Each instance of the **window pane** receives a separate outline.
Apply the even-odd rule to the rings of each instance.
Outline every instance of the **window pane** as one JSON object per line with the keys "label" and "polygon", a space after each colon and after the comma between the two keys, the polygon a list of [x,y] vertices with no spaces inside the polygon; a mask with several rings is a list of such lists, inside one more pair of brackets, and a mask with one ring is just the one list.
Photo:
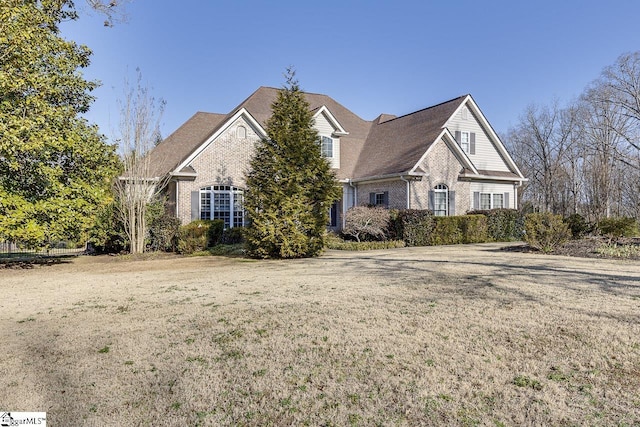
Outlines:
{"label": "window pane", "polygon": [[483,210],[487,210],[491,209],[491,194],[487,193],[482,193],[480,196],[480,209]]}
{"label": "window pane", "polygon": [[469,132],[461,132],[461,140],[460,144],[463,151],[467,153],[469,153],[470,145],[470,141]]}
{"label": "window pane", "polygon": [[215,192],[213,196],[213,219],[219,219],[223,220],[225,224],[225,228],[229,227],[231,222],[231,194],[228,192]]}
{"label": "window pane", "polygon": [[375,204],[378,205],[384,205],[384,193],[376,193],[375,198]]}
{"label": "window pane", "polygon": [[439,216],[447,216],[447,191],[435,191],[434,196],[434,215]]}
{"label": "window pane", "polygon": [[493,194],[493,207],[494,209],[503,208],[503,194]]}
{"label": "window pane", "polygon": [[324,136],[322,136],[321,149],[321,154],[325,157],[333,157],[333,142],[332,138]]}
{"label": "window pane", "polygon": [[208,191],[202,191],[200,194],[200,219],[207,220],[211,218],[211,193]]}

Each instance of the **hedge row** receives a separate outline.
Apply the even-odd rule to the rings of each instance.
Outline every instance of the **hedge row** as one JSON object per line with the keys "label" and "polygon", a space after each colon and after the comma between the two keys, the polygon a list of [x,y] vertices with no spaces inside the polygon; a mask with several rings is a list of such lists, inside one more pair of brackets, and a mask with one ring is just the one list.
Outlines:
{"label": "hedge row", "polygon": [[494,241],[508,241],[521,240],[524,234],[524,217],[519,211],[508,209],[495,209],[497,210],[471,212],[467,215],[444,217],[434,216],[430,210],[401,210],[392,212],[389,229],[389,234],[391,238],[403,240],[409,246],[420,246],[452,244],[480,243]]}

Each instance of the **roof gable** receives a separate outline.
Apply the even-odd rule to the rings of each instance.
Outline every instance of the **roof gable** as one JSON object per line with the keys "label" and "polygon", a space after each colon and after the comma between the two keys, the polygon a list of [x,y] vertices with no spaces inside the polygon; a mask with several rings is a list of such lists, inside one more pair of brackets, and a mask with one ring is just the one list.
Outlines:
{"label": "roof gable", "polygon": [[175,131],[156,146],[150,153],[150,173],[152,177],[160,177],[172,171],[198,147],[203,143],[206,139],[224,120],[226,115],[213,113],[197,112]]}
{"label": "roof gable", "polygon": [[459,107],[467,96],[461,96],[443,103],[399,117],[380,122],[374,122],[357,162],[354,174],[356,178],[372,177],[408,173],[413,170],[431,146],[442,133],[445,123]]}
{"label": "roof gable", "polygon": [[[468,108],[471,114],[469,115],[476,121],[487,137],[493,148],[504,164],[506,170],[510,171],[512,176],[515,174],[520,180],[524,179],[524,176],[519,169],[511,157],[506,148],[480,109],[471,95],[467,95],[465,99],[453,113],[445,125],[445,126],[449,127],[449,125],[460,112],[464,108]],[[478,169],[483,166],[477,165]]]}

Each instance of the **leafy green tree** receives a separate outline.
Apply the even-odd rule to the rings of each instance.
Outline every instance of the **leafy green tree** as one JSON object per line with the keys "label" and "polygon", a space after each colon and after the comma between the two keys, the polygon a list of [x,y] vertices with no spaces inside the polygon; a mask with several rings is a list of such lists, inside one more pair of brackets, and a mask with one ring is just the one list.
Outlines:
{"label": "leafy green tree", "polygon": [[85,80],[80,70],[88,65],[91,52],[88,48],[62,38],[58,26],[63,21],[78,18],[70,0],[3,0],[0,6],[0,239],[20,241],[31,246],[40,246],[59,239],[80,239],[92,225],[97,207],[109,202],[111,181],[119,169],[119,161],[114,147],[107,145],[95,126],[89,123],[79,115],[87,111],[94,98],[89,93],[97,86],[96,82]]}
{"label": "leafy green tree", "polygon": [[332,202],[340,197],[340,192],[328,162],[321,154],[317,132],[313,127],[313,116],[293,72],[290,68],[287,72],[287,82],[272,106],[273,113],[266,125],[268,137],[259,143],[251,163],[251,170],[247,175],[247,188],[245,205],[250,224],[246,233],[247,248],[251,256],[262,258],[292,258],[317,256],[325,246],[327,224],[329,220],[329,209]]}

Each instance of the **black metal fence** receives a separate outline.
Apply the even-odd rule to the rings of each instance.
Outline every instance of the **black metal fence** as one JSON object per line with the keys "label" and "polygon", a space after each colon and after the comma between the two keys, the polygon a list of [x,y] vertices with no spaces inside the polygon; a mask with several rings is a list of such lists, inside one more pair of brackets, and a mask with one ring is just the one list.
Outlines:
{"label": "black metal fence", "polygon": [[82,254],[86,249],[86,244],[80,245],[71,242],[61,241],[53,242],[41,248],[32,248],[19,242],[0,241],[0,259],[8,259],[33,256],[53,256],[76,255]]}

